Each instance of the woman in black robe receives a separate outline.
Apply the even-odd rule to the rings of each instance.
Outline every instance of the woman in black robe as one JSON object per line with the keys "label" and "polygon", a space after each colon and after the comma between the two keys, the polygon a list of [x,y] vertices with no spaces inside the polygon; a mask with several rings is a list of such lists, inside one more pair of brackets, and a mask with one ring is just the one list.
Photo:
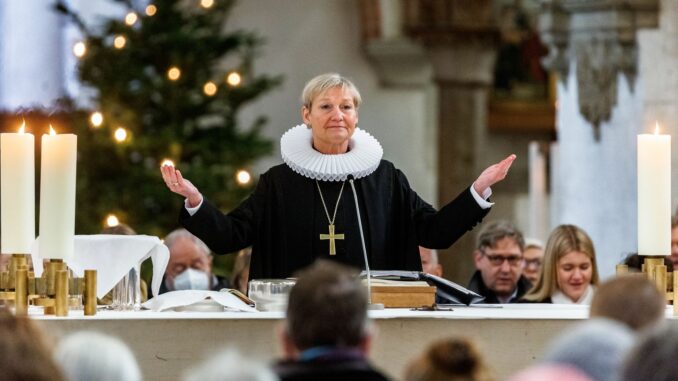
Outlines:
{"label": "woman in black robe", "polygon": [[364,249],[372,270],[422,270],[418,246],[439,249],[447,248],[466,232],[472,229],[488,212],[492,204],[486,201],[491,193],[490,187],[505,177],[515,157],[510,155],[502,161],[487,168],[470,187],[438,211],[419,197],[410,187],[405,175],[382,157],[383,151],[376,139],[356,126],[361,98],[357,89],[347,78],[331,73],[318,76],[309,81],[303,91],[301,112],[304,123],[287,131],[281,139],[281,152],[284,163],[273,167],[261,176],[255,191],[238,207],[225,214],[207,200],[191,182],[183,178],[180,171],[171,166],[161,167],[163,179],[170,190],[186,198],[179,221],[183,226],[201,239],[216,253],[230,253],[252,245],[250,279],[289,277],[297,270],[310,264],[318,257],[329,258],[364,269]]}

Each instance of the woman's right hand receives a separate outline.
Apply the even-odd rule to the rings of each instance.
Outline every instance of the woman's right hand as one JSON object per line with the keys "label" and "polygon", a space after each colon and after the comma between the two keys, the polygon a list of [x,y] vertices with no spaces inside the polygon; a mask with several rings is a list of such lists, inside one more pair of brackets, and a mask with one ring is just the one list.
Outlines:
{"label": "woman's right hand", "polygon": [[180,171],[173,166],[169,165],[161,165],[161,173],[164,181],[169,189],[173,192],[183,196],[188,200],[188,207],[197,207],[202,201],[202,195],[194,185],[188,180],[183,178]]}

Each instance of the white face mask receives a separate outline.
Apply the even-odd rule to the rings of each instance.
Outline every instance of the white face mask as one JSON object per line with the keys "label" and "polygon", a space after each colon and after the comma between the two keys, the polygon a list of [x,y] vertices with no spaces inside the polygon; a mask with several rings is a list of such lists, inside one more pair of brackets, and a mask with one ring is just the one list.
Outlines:
{"label": "white face mask", "polygon": [[209,286],[210,280],[209,274],[203,271],[190,268],[188,268],[174,278],[174,290],[210,290]]}

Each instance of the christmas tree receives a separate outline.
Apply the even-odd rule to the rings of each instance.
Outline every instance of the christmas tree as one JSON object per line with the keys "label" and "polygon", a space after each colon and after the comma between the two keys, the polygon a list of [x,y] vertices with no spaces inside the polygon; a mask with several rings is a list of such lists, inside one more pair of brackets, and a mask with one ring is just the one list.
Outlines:
{"label": "christmas tree", "polygon": [[224,210],[234,207],[250,192],[253,186],[245,169],[256,159],[271,152],[272,144],[259,133],[267,120],[261,116],[248,128],[238,128],[236,116],[240,108],[281,83],[281,77],[254,74],[251,65],[262,42],[253,32],[239,30],[224,33],[226,20],[235,1],[221,0],[158,0],[139,8],[130,0],[111,0],[128,9],[125,18],[104,20],[95,27],[88,25],[64,0],[58,0],[55,7],[78,26],[85,39],[73,46],[73,53],[79,57],[78,76],[84,85],[94,89],[93,110],[83,110],[72,106],[73,102],[65,102],[70,126],[78,136],[78,181],[76,227],[77,233],[98,233],[107,215],[112,214],[141,233],[162,236],[177,226],[177,215],[184,200],[167,190],[158,170],[163,160],[170,160],[208,197]]}

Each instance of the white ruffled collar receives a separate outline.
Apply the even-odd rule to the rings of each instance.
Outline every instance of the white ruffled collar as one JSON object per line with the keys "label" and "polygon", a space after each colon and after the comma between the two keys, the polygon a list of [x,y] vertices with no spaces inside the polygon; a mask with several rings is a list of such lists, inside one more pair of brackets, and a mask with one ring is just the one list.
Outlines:
{"label": "white ruffled collar", "polygon": [[357,179],[368,176],[376,170],[379,165],[383,155],[383,150],[379,142],[372,136],[363,130],[356,128],[352,137],[349,142],[349,152],[343,154],[329,155],[318,152],[312,146],[312,131],[302,124],[289,129],[281,138],[281,155],[284,162],[295,172],[305,177],[322,181],[345,181],[348,175],[352,175]]}

